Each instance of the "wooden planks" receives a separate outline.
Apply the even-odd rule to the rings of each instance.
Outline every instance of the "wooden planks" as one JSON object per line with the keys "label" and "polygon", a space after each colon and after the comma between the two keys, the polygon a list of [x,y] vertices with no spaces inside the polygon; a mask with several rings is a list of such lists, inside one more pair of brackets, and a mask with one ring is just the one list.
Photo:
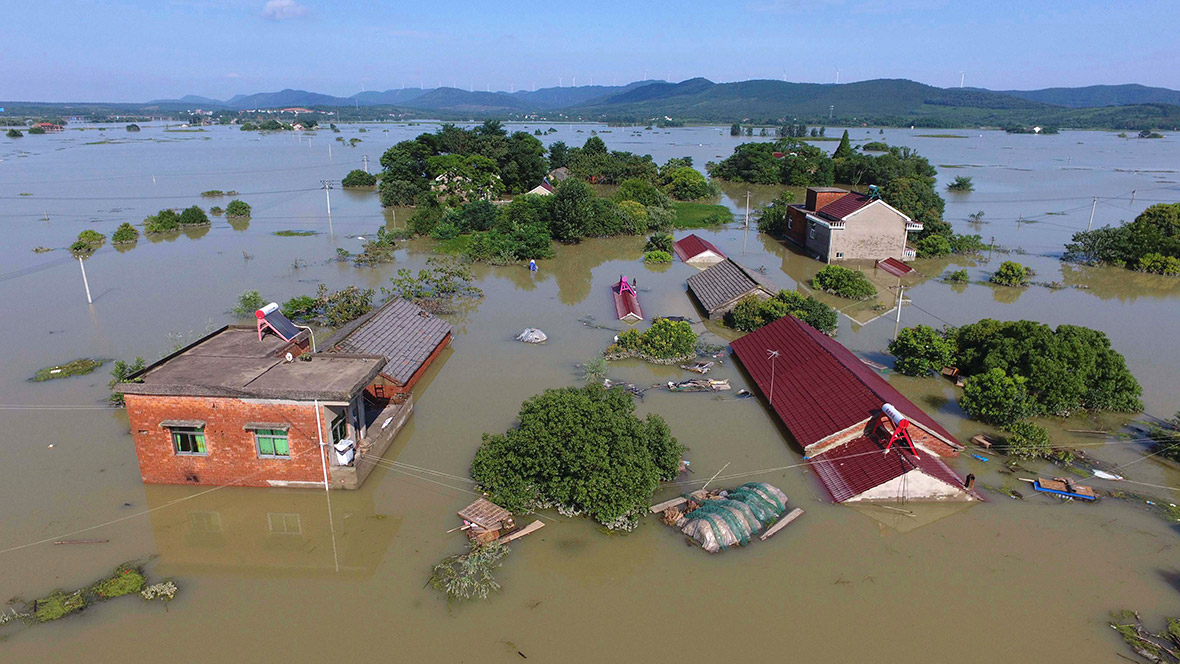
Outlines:
{"label": "wooden planks", "polygon": [[678,497],[652,506],[651,505],[650,510],[653,513],[661,513],[666,509],[684,504],[688,502],[684,497]]}
{"label": "wooden planks", "polygon": [[504,536],[497,540],[498,543],[508,543],[532,533],[542,528],[545,524],[541,520],[536,520],[519,530]]}
{"label": "wooden planks", "polygon": [[804,514],[804,510],[800,508],[795,508],[783,517],[759,536],[760,540],[764,541],[783,529],[793,521]]}

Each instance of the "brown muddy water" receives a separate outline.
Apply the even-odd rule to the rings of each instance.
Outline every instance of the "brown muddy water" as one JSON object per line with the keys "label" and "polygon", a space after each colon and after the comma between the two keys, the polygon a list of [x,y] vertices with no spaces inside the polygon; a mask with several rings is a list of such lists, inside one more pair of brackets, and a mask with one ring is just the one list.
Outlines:
{"label": "brown muddy water", "polygon": [[[621,273],[636,277],[646,312],[697,316],[683,289],[690,266],[644,267],[638,237],[593,241],[561,249],[534,277],[521,267],[476,268],[486,298],[456,313],[454,345],[417,389],[417,412],[361,491],[326,496],[317,491],[143,486],[122,412],[102,409],[108,372],[46,383],[26,382],[38,368],[82,356],[155,359],[182,341],[226,322],[237,293],[253,288],[278,301],[327,285],[379,287],[399,268],[422,266],[428,241],[398,251],[396,264],[362,270],[330,261],[336,248],[359,249],[358,235],[404,222],[404,212],[382,214],[373,193],[333,191],[331,234],[319,182],[376,159],[387,146],[433,126],[343,126],[341,136],[364,141],[350,149],[328,134],[259,136],[224,127],[183,134],[148,125],[139,134],[93,129],[0,142],[1,334],[7,349],[0,357],[0,594],[27,598],[91,582],[124,560],[153,555],[152,576],[176,576],[183,590],[169,608],[125,598],[60,622],[14,632],[0,646],[0,661],[339,661],[351,657],[392,661],[683,661],[767,657],[807,661],[1112,662],[1123,647],[1104,621],[1108,609],[1130,607],[1152,616],[1180,614],[1180,528],[1135,505],[1111,499],[1087,506],[1031,496],[1020,502],[995,494],[971,509],[905,506],[914,512],[833,506],[800,459],[760,402],[651,391],[637,410],[662,414],[688,449],[697,485],[728,463],[726,485],[757,479],[778,484],[807,515],[771,540],[711,558],[651,518],[630,535],[607,536],[587,521],[544,514],[548,527],[516,544],[497,577],[505,589],[488,601],[452,607],[424,584],[431,565],[464,546],[453,514],[473,497],[463,479],[482,432],[509,428],[521,401],[544,388],[579,383],[577,366],[609,343],[614,332],[580,323],[586,316],[615,329],[608,287]],[[1180,200],[1175,139],[1137,142],[1094,131],[1035,137],[956,131],[967,138],[920,138],[921,131],[855,129],[852,138],[910,145],[940,167],[940,180],[971,174],[976,192],[946,197],[955,225],[1029,254],[920,262],[901,324],[963,324],[986,316],[1083,324],[1105,331],[1143,384],[1148,414],[1165,416],[1177,411],[1180,281],[1117,270],[1065,266],[1056,259],[1064,242],[1088,221],[1092,196],[1107,197],[1097,205],[1094,226],[1130,218],[1152,202]],[[228,202],[196,196],[206,189],[237,189],[256,212],[246,227],[215,218],[213,227],[120,251],[105,249],[86,262],[95,304],[86,306],[78,265],[61,250],[85,227],[108,233],[161,208]],[[653,131],[562,124],[548,139],[580,144],[596,129],[611,147],[667,157],[692,155],[697,165],[726,156],[739,141],[717,126]],[[1146,446],[1063,431],[1119,427],[1126,417],[1078,418],[1050,423],[1057,443],[1078,444],[1139,482],[1180,487],[1180,471],[1142,455]],[[704,235],[785,288],[802,288],[820,264],[736,226]],[[895,315],[860,305],[841,318],[838,339],[863,356],[883,362]],[[952,287],[934,277],[962,266],[979,282],[1006,257],[1034,266],[1039,277],[1087,289]],[[949,382],[888,377],[963,440],[983,429],[963,418]],[[611,377],[647,384],[683,377],[679,370],[627,362],[612,364]],[[1029,490],[997,467],[965,456],[952,464],[988,484]],[[541,327],[551,339],[539,348],[511,340],[525,326]],[[110,543],[69,546],[32,543],[69,534]],[[724,204],[742,210],[747,186],[725,186]],[[744,375],[728,360],[716,374],[746,388]],[[313,237],[275,237],[283,228],[320,231]],[[773,188],[753,187],[754,206],[774,196]],[[1173,502],[1174,491],[1125,485]],[[979,209],[987,222],[972,230],[965,217]],[[693,487],[661,489],[660,498]]]}

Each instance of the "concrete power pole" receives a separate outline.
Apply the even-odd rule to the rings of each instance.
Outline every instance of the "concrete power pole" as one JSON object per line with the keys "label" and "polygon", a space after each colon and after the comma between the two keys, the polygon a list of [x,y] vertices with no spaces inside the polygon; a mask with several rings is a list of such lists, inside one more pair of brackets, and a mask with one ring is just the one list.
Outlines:
{"label": "concrete power pole", "polygon": [[365,172],[368,173],[369,169],[368,164],[369,158],[367,154],[365,154],[362,158]]}
{"label": "concrete power pole", "polygon": [[328,218],[329,224],[330,234],[334,235],[334,229],[333,231],[330,200],[330,191],[333,185],[333,180],[321,180],[322,186],[325,192],[326,197]]}
{"label": "concrete power pole", "polygon": [[1087,231],[1091,230],[1096,208],[1097,200],[1094,196],[1093,200],[1091,213],[1087,227]]}

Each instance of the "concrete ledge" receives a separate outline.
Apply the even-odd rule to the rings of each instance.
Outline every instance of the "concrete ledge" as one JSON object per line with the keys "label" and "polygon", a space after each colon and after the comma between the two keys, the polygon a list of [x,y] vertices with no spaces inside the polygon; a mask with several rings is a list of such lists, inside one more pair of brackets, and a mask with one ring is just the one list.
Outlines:
{"label": "concrete ledge", "polygon": [[[351,466],[329,466],[331,489],[356,489],[361,486],[406,423],[413,410],[413,396],[408,396],[405,402],[400,404],[391,403],[377,416],[369,430],[376,433],[369,439],[371,443],[368,450],[362,455],[358,455]],[[382,425],[388,420],[389,424],[382,429]]]}

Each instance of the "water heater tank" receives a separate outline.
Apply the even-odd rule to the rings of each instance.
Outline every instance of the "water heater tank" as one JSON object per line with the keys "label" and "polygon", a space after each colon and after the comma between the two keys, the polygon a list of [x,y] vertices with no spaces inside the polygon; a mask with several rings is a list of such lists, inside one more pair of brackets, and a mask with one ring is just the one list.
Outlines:
{"label": "water heater tank", "polygon": [[903,414],[890,404],[887,403],[882,406],[882,411],[888,416],[895,426],[900,426],[902,422],[907,419]]}
{"label": "water heater tank", "polygon": [[279,310],[279,304],[272,302],[255,311],[256,318],[263,319],[269,314]]}

